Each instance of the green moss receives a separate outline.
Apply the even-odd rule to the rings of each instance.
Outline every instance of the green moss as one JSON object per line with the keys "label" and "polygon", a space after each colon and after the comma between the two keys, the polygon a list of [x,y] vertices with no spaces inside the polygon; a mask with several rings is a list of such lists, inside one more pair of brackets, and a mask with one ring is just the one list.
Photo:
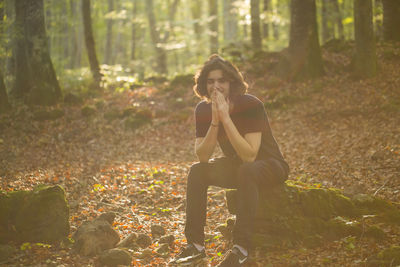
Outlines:
{"label": "green moss", "polygon": [[81,111],[82,115],[86,117],[88,117],[94,115],[96,112],[96,108],[95,108],[92,106],[87,105],[85,106],[81,109]]}
{"label": "green moss", "polygon": [[391,266],[396,266],[400,264],[400,246],[393,246],[389,248],[382,251],[377,255],[377,259],[385,262]]}
{"label": "green moss", "polygon": [[49,186],[41,185],[30,191],[20,191],[10,192],[1,196],[0,203],[3,208],[1,209],[0,230],[0,239],[5,241],[12,240],[19,242],[39,242],[52,243],[66,237],[69,232],[69,223],[68,219],[69,213],[69,208],[66,201],[64,190],[59,186]]}
{"label": "green moss", "polygon": [[378,216],[382,220],[389,223],[400,225],[400,210],[396,208],[393,204],[388,201],[364,194],[360,194],[353,197],[353,201],[356,207],[360,210],[362,214],[373,214]]}

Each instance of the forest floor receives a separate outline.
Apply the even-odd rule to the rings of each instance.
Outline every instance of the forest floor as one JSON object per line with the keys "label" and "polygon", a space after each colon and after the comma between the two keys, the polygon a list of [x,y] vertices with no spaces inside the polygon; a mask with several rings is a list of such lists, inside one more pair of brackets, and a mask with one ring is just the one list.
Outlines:
{"label": "forest floor", "polygon": [[[190,88],[185,88],[181,97],[174,96],[174,90],[167,90],[165,84],[143,87],[118,93],[108,91],[98,97],[85,100],[85,104],[98,106],[96,113],[86,117],[82,115],[80,106],[59,105],[66,112],[63,117],[54,121],[34,121],[29,108],[17,108],[13,115],[3,116],[0,131],[0,189],[6,191],[29,189],[40,183],[63,185],[70,208],[71,235],[83,221],[92,219],[106,211],[114,211],[117,215],[114,226],[122,238],[133,232],[150,234],[151,224],[164,225],[167,234],[173,234],[176,239],[169,255],[162,257],[155,253],[158,243],[154,243],[149,247],[151,257],[140,249],[134,252],[133,266],[164,266],[177,253],[184,242],[184,208],[186,176],[190,166],[196,161],[193,151],[194,143],[194,130],[193,109],[196,102]],[[249,92],[255,95],[265,102],[273,132],[281,149],[291,168],[290,179],[323,186],[340,188],[345,194],[368,193],[400,204],[400,50],[388,47],[381,48],[379,56],[380,70],[378,77],[361,81],[353,80],[344,66],[349,63],[349,55],[324,49],[327,75],[311,82],[288,83],[281,81],[273,83],[268,75],[256,77],[249,71],[246,76],[252,88]],[[388,240],[380,242],[364,238],[345,238],[313,249],[281,247],[271,251],[255,250],[250,266],[365,266],[367,257],[393,244],[400,244],[400,237],[387,228]],[[4,266],[95,266],[95,259],[74,255],[69,247],[33,245],[28,249],[20,249]],[[212,188],[209,192],[209,203],[206,232],[208,239],[206,246],[210,266],[217,265],[229,247],[216,228],[232,216],[227,212],[223,189]],[[111,109],[123,110],[131,106],[150,108],[154,116],[152,123],[135,130],[127,129],[124,118],[108,120],[103,115]]]}

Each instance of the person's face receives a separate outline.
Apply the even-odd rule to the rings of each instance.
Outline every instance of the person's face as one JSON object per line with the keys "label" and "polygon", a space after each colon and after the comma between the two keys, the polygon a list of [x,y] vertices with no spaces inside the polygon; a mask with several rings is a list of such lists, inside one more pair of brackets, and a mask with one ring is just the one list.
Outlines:
{"label": "person's face", "polygon": [[224,96],[227,99],[229,97],[230,87],[230,83],[224,76],[222,70],[218,69],[209,72],[207,78],[207,92],[211,99],[212,91],[216,90],[220,91]]}

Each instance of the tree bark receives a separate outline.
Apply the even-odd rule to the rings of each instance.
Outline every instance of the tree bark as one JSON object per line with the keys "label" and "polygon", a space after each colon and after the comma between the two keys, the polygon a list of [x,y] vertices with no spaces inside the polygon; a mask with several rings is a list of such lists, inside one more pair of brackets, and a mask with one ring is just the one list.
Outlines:
{"label": "tree bark", "polygon": [[1,70],[0,72],[0,114],[8,111],[10,108],[11,107],[8,100],[6,89],[4,82],[3,76]]}
{"label": "tree bark", "polygon": [[356,77],[361,78],[367,78],[375,76],[377,72],[377,63],[375,43],[375,39],[373,30],[372,11],[372,0],[355,0],[354,3],[355,39],[356,47],[355,55],[353,60],[354,72]]}
{"label": "tree bark", "polygon": [[210,39],[210,52],[211,54],[218,53],[219,44],[218,41],[218,1],[213,0],[209,0],[209,17],[210,23],[209,21]]}
{"label": "tree bark", "polygon": [[159,33],[157,29],[156,21],[154,13],[153,0],[147,0],[146,5],[147,15],[149,23],[150,34],[154,48],[156,53],[157,62],[156,71],[162,74],[167,74],[167,57],[166,52],[164,48],[160,46],[161,44]]}
{"label": "tree bark", "polygon": [[224,25],[224,42],[227,44],[232,43],[236,41],[237,29],[237,22],[236,13],[234,13],[234,9],[233,2],[232,0],[224,0],[223,4],[223,11],[224,17],[223,15]]}
{"label": "tree bark", "polygon": [[204,3],[200,0],[193,0],[191,4],[191,11],[192,17],[194,21],[193,25],[196,38],[198,41],[201,40],[202,32],[203,32],[203,28],[200,22],[201,18],[202,10],[202,3]]}
{"label": "tree bark", "polygon": [[344,29],[342,19],[342,14],[340,10],[338,0],[330,0],[332,1],[332,5],[334,10],[335,18],[338,30],[339,39],[344,39]]}
{"label": "tree bark", "polygon": [[131,40],[132,38],[131,47],[131,59],[132,61],[136,59],[135,55],[136,51],[136,41],[137,43],[136,34],[137,31],[136,26],[136,20],[138,5],[138,0],[133,0],[133,8],[132,12],[133,16],[132,27],[131,25],[132,29],[131,35],[132,33]]}
{"label": "tree bark", "polygon": [[[19,46],[17,52],[17,68],[16,85],[22,87],[15,90],[18,92],[25,93],[29,92],[25,100],[30,104],[47,105],[55,104],[61,96],[61,91],[49,53],[47,35],[46,37],[43,0],[16,0],[16,8],[18,24],[18,28],[20,28],[23,35],[18,38]],[[27,72],[17,73],[22,70]],[[21,22],[23,26],[21,29]]]}
{"label": "tree bark", "polygon": [[115,20],[111,17],[110,13],[114,11],[114,0],[108,0],[108,11],[107,26],[106,39],[105,54],[105,58],[104,62],[107,64],[113,64],[112,50],[113,32],[113,20]]}
{"label": "tree bark", "polygon": [[85,41],[90,67],[92,73],[95,89],[101,89],[100,85],[102,74],[100,73],[100,69],[95,47],[95,41],[93,36],[92,25],[90,6],[90,0],[82,0],[82,11],[84,30]]}
{"label": "tree bark", "polygon": [[289,80],[301,80],[310,78],[314,78],[322,76],[324,72],[323,69],[321,51],[318,38],[316,15],[316,7],[315,0],[292,0],[291,5],[291,15],[290,38],[289,45],[290,67],[290,71],[288,76]]}
{"label": "tree bark", "polygon": [[329,9],[327,0],[322,0],[322,10],[321,15],[322,27],[322,43],[324,43],[329,39],[331,34],[328,24],[329,24],[329,20],[328,9]]}
{"label": "tree bark", "polygon": [[80,54],[81,52],[77,41],[78,39],[77,26],[75,22],[78,18],[77,16],[78,12],[77,11],[76,0],[69,0],[69,14],[68,18],[71,22],[69,26],[69,34],[68,34],[70,45],[70,49],[68,67],[71,69],[75,68],[78,66],[78,62],[80,62]]}
{"label": "tree bark", "polygon": [[260,1],[258,0],[251,0],[250,5],[251,3],[251,34],[253,49],[256,51],[260,51],[262,48],[262,43],[260,25]]}
{"label": "tree bark", "polygon": [[383,0],[383,36],[385,41],[400,41],[400,1],[398,0]]}
{"label": "tree bark", "polygon": [[[264,38],[268,39],[269,35],[269,22],[264,22],[263,25],[263,38]],[[263,11],[264,15],[267,15],[269,10],[269,8],[270,0],[264,0],[263,5]]]}

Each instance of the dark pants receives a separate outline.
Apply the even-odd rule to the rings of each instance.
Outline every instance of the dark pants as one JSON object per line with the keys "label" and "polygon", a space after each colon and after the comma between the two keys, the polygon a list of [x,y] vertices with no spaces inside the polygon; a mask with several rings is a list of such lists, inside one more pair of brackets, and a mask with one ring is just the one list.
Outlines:
{"label": "dark pants", "polygon": [[186,202],[186,220],[185,233],[188,243],[193,243],[204,244],[204,228],[206,221],[207,195],[207,190],[210,185],[226,188],[237,189],[238,199],[236,221],[233,233],[233,242],[248,249],[251,247],[251,239],[253,231],[253,223],[257,209],[259,196],[259,187],[270,187],[285,181],[287,177],[287,173],[280,162],[274,159],[250,162],[243,162],[237,159],[223,158],[216,158],[207,163],[197,163],[192,166],[188,176]]}

